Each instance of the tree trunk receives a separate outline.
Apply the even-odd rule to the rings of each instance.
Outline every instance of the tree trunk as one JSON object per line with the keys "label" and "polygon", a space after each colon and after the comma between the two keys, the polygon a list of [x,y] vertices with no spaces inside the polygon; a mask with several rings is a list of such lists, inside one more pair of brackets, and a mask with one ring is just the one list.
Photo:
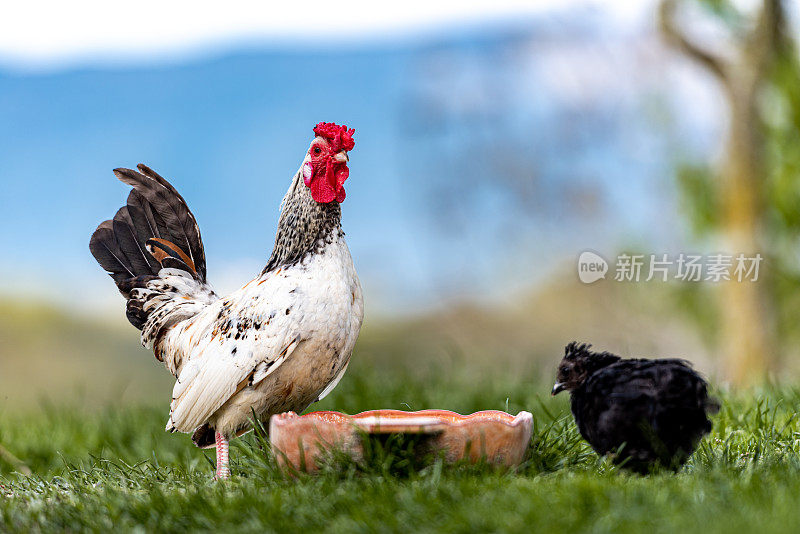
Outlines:
{"label": "tree trunk", "polygon": [[[693,41],[685,31],[677,25],[674,16],[680,0],[660,0],[659,19],[663,34],[671,43],[717,78],[726,93],[729,105],[729,126],[723,164],[720,169],[718,196],[722,208],[720,232],[725,236],[726,254],[751,256],[759,253],[767,259],[763,237],[766,213],[764,195],[769,171],[764,159],[765,140],[763,126],[758,107],[758,99],[779,46],[785,20],[781,0],[763,0],[751,31],[739,39],[733,59],[723,57]],[[762,383],[776,362],[774,331],[774,300],[769,285],[769,265],[760,265],[758,281],[732,279],[723,283],[720,296],[721,335],[727,376],[734,385],[744,386]]]}
{"label": "tree trunk", "polygon": [[[766,258],[760,237],[763,227],[764,204],[762,194],[767,172],[763,160],[763,139],[756,107],[757,94],[753,85],[744,79],[732,83],[728,93],[730,104],[730,123],[724,163],[721,170],[720,191],[722,210],[722,231],[725,235],[727,252],[735,256],[741,253],[753,258],[758,252]],[[745,386],[762,383],[775,362],[772,334],[774,330],[773,309],[769,284],[769,266],[762,263],[757,281],[745,280],[740,282],[734,276],[722,286],[720,306],[722,345],[726,359],[726,374],[734,385]]]}

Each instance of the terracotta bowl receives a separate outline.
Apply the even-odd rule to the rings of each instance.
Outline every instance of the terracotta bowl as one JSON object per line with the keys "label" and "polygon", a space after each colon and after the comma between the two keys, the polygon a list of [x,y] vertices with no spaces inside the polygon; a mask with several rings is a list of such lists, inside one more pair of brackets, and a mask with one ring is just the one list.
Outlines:
{"label": "terracotta bowl", "polygon": [[317,458],[331,448],[338,448],[358,460],[363,458],[363,435],[400,433],[428,435],[428,450],[442,451],[447,462],[466,460],[474,463],[483,460],[497,465],[510,466],[518,465],[522,460],[532,435],[532,414],[524,411],[515,416],[501,411],[480,411],[467,416],[445,410],[427,410],[412,412],[393,410],[374,410],[352,415],[328,411],[314,412],[299,416],[293,412],[275,415],[270,420],[270,439],[280,467],[291,466],[296,469],[311,472],[318,470]]}

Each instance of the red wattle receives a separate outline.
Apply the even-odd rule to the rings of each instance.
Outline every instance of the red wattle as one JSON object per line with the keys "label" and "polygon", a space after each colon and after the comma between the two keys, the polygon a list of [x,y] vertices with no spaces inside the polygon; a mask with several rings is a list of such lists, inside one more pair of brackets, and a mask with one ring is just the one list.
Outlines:
{"label": "red wattle", "polygon": [[346,194],[343,185],[349,176],[349,169],[346,164],[341,164],[335,173],[336,177],[336,189],[337,193],[336,200],[341,203],[345,198]]}
{"label": "red wattle", "polygon": [[335,190],[331,186],[325,175],[321,176],[318,175],[322,173],[314,173],[318,174],[312,178],[310,188],[312,196],[317,203],[327,203],[333,201],[336,196]]}

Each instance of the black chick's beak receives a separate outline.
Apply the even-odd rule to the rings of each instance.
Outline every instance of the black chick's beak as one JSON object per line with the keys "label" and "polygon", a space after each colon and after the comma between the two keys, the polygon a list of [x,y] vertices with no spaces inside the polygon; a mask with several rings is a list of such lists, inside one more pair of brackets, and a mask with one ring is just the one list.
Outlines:
{"label": "black chick's beak", "polygon": [[556,382],[553,387],[552,392],[551,390],[551,395],[554,396],[561,392],[565,390],[566,388],[565,384],[563,383]]}

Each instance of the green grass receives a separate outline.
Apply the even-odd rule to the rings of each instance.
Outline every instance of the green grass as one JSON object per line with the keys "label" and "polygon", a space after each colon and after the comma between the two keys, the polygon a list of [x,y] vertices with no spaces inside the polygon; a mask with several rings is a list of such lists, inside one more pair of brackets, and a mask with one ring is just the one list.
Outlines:
{"label": "green grass", "polygon": [[15,473],[11,463],[0,458],[0,482],[11,496],[0,497],[0,531],[174,531],[223,529],[259,532],[309,530],[335,532],[407,531],[480,532],[705,532],[794,532],[800,523],[800,423],[795,416],[800,392],[790,389],[769,389],[756,393],[723,395],[723,408],[714,420],[715,429],[680,473],[660,473],[642,477],[622,472],[598,457],[579,438],[564,398],[550,399],[544,377],[468,372],[460,365],[418,368],[412,373],[401,365],[378,365],[362,357],[329,399],[312,408],[353,412],[380,407],[405,409],[448,408],[463,412],[485,409],[530,410],[536,419],[534,433],[525,463],[516,470],[497,470],[488,466],[446,465],[437,460],[422,466],[411,466],[404,441],[376,448],[367,464],[339,461],[326,466],[318,476],[286,477],[278,471],[259,437],[252,434],[233,442],[233,479],[224,483],[212,483],[211,451],[196,450],[186,436],[163,433],[167,403],[156,408],[116,406],[92,410],[53,405],[25,414],[0,411],[0,443],[34,471],[29,477]]}

